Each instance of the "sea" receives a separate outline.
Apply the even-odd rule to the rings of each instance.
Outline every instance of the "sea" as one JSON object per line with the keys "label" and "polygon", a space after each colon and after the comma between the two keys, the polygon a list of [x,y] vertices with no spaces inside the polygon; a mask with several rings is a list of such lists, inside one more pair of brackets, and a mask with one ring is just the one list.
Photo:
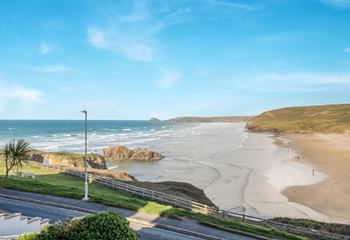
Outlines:
{"label": "sea", "polygon": [[[141,121],[113,120],[90,120],[87,125],[88,135],[88,151],[101,154],[105,147],[121,144],[131,148],[148,148],[165,156],[160,162],[115,162],[109,163],[109,167],[116,167],[127,172],[140,180],[155,181],[163,181],[168,180],[189,182],[199,187],[203,188],[220,175],[216,169],[206,161],[220,161],[220,155],[229,153],[240,148],[247,135],[244,131],[244,123],[182,123],[167,121]],[[72,120],[0,120],[0,148],[4,146],[9,140],[22,138],[30,142],[32,148],[44,151],[68,151],[80,153],[84,152],[84,121]]]}
{"label": "sea", "polygon": [[[38,149],[44,151],[61,151],[84,152],[84,132],[85,128],[84,121],[74,120],[0,120],[0,147],[4,145],[8,140],[23,138],[30,142],[32,148]],[[159,139],[165,137],[179,127],[179,124],[166,121],[152,121],[102,120],[89,120],[87,125],[88,135],[88,144],[89,152],[101,153],[103,148],[117,144],[122,144],[128,147],[137,147]]]}
{"label": "sea", "polygon": [[[245,211],[244,190],[248,183],[249,176],[257,166],[255,158],[244,160],[246,153],[239,153],[248,136],[244,122],[228,123],[219,122],[209,123],[180,123],[168,121],[117,121],[89,120],[87,125],[88,135],[88,152],[102,153],[103,148],[117,144],[121,144],[131,148],[147,148],[160,153],[166,157],[162,160],[153,162],[126,161],[120,162],[109,162],[108,166],[112,169],[125,171],[139,180],[156,182],[163,181],[178,181],[190,183],[199,188],[203,189],[209,198],[220,207],[229,210]],[[22,138],[30,142],[32,148],[44,151],[68,151],[80,153],[84,152],[84,121],[72,120],[0,120],[0,148],[4,146],[9,140]]]}

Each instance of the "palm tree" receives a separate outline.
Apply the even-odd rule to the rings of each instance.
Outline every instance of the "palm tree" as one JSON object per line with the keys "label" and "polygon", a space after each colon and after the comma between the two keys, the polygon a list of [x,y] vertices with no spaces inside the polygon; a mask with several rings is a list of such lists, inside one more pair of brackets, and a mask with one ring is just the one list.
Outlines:
{"label": "palm tree", "polygon": [[9,172],[15,167],[20,168],[22,168],[24,164],[28,164],[28,155],[30,151],[29,142],[28,142],[23,139],[19,139],[18,141],[14,140],[12,140],[8,143],[6,144],[4,149],[5,165],[5,179],[9,178],[8,177]]}

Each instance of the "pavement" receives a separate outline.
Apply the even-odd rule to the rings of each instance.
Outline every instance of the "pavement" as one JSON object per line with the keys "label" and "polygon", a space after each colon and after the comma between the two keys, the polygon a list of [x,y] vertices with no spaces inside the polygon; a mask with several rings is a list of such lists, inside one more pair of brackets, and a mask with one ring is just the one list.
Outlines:
{"label": "pavement", "polygon": [[233,233],[220,230],[202,225],[190,219],[178,220],[162,217],[119,208],[111,207],[105,205],[74,199],[53,196],[27,192],[23,192],[6,189],[0,189],[0,212],[19,212],[27,216],[40,217],[50,219],[50,222],[54,222],[68,218],[74,217],[105,210],[115,211],[127,218],[132,228],[138,233],[141,240],[173,240],[177,239],[182,240],[210,239],[217,240],[223,239],[232,240],[251,240],[256,238]]}

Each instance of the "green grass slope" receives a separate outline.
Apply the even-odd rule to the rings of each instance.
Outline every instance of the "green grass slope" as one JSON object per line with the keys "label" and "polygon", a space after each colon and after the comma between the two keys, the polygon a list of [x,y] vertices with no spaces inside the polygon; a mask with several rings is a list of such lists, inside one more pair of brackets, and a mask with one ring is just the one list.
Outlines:
{"label": "green grass slope", "polygon": [[337,105],[307,106],[303,107],[291,107],[268,111],[263,113],[258,116],[253,118],[248,121],[246,126],[248,130],[255,131],[286,132],[284,133],[343,133],[350,130],[350,104],[339,104]]}

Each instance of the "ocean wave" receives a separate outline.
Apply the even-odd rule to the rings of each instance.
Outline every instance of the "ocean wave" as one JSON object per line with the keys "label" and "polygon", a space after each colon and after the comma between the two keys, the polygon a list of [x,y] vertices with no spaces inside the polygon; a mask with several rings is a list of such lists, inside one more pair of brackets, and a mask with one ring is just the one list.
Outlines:
{"label": "ocean wave", "polygon": [[[148,145],[155,149],[159,146],[165,144],[170,141],[175,142],[180,142],[185,141],[186,138],[191,137],[197,138],[201,136],[206,137],[213,131],[220,129],[229,129],[229,131],[237,132],[241,131],[242,126],[229,123],[191,123],[187,124],[178,124],[162,126],[150,127],[150,125],[132,125],[128,128],[124,126],[119,128],[109,128],[105,126],[101,127],[94,127],[94,131],[88,133],[88,143],[89,151],[101,152],[104,147],[119,144],[127,145],[133,147],[144,147]],[[65,129],[65,132],[52,133],[52,129],[48,129],[49,133],[41,133],[42,130],[38,128],[38,132],[32,129],[34,134],[29,137],[32,147],[40,150],[49,151],[83,151],[84,141],[84,136],[83,132],[77,134],[78,129],[72,129],[72,133]],[[246,134],[244,134],[241,139],[238,138],[241,144],[237,145],[240,147],[246,138]],[[2,144],[2,140],[0,140],[0,144]]]}

